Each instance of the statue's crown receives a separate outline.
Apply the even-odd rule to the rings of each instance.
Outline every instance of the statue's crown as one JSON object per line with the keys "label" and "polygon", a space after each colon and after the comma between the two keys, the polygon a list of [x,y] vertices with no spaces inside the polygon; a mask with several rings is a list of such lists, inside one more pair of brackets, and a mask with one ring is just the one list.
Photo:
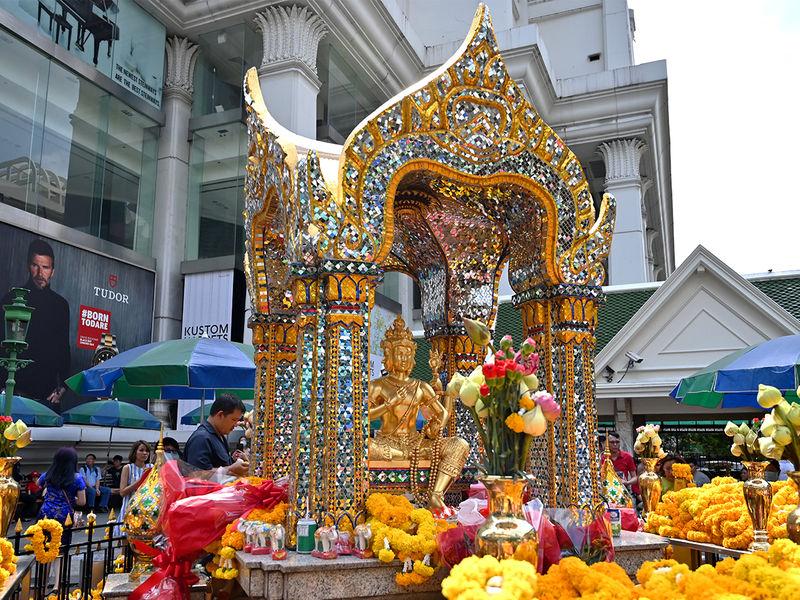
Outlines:
{"label": "statue's crown", "polygon": [[392,324],[386,332],[383,341],[384,343],[392,345],[400,343],[414,344],[412,333],[406,325],[402,317],[398,315]]}

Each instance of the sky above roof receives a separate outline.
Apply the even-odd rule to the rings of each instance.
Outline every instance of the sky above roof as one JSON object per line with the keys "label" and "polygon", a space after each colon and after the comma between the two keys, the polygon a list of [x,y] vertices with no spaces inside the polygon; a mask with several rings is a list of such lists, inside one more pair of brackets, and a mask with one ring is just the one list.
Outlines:
{"label": "sky above roof", "polygon": [[676,263],[680,264],[698,244],[702,244],[740,273],[787,270],[800,268],[800,190],[795,181],[800,163],[800,3],[796,0],[628,0],[636,21],[635,62],[640,63],[667,59]]}

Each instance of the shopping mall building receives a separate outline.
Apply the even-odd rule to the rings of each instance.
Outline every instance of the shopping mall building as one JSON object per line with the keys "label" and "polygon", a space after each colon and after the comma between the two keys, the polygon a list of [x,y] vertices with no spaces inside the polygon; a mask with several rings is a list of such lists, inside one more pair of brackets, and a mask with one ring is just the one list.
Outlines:
{"label": "shopping mall building", "polygon": [[[3,289],[26,282],[29,240],[40,236],[52,246],[56,268],[49,284],[70,306],[69,332],[71,371],[87,367],[96,349],[113,335],[120,351],[154,340],[205,335],[248,341],[248,307],[243,272],[243,188],[247,148],[242,89],[244,71],[257,66],[267,106],[281,124],[305,136],[340,144],[367,115],[447,59],[463,41],[475,10],[475,0],[296,0],[6,0],[0,4],[0,251],[7,265],[0,277]],[[707,346],[692,361],[664,366],[661,355],[624,327],[677,269],[674,263],[667,67],[664,61],[636,65],[633,50],[635,19],[625,0],[489,0],[500,48],[511,72],[541,114],[582,161],[596,201],[608,190],[618,201],[616,230],[608,267],[609,302],[600,333],[609,355],[597,362],[601,420],[630,425],[649,410],[669,417],[682,412],[664,398],[670,381],[721,352],[782,332],[799,330],[798,312],[721,265],[731,282],[751,295],[752,313],[736,312],[742,323],[763,319],[775,326],[754,326],[742,333],[739,322],[724,325],[736,331],[734,342],[692,330]],[[422,337],[419,295],[410,277],[386,272],[373,317],[373,370],[380,372],[379,338],[394,314],[400,313]],[[504,277],[497,331],[517,331],[520,325],[509,303],[512,292]],[[695,312],[717,315],[695,327],[711,327],[722,318],[699,299]],[[627,350],[642,356],[622,382]],[[703,287],[702,277],[681,281],[682,293],[698,299],[686,286]],[[175,409],[157,400],[149,408],[162,416]],[[639,380],[657,366],[657,382]],[[687,310],[687,302],[673,302],[677,309]],[[778,279],[797,284],[791,274]],[[617,333],[629,336],[616,346]]]}

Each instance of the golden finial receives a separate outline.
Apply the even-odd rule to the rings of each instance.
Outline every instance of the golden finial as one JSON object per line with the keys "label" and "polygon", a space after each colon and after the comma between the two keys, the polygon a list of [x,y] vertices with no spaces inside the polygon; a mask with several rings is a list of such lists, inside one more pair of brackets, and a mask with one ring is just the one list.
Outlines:
{"label": "golden finial", "polygon": [[68,514],[65,520],[64,524],[66,527],[70,527],[73,525],[73,521],[71,516],[72,515]]}
{"label": "golden finial", "polygon": [[604,454],[607,460],[608,459],[609,459],[611,455],[609,442],[610,434],[606,434],[605,439],[605,445]]}
{"label": "golden finial", "polygon": [[161,466],[166,462],[165,457],[163,444],[164,434],[164,427],[162,423],[160,430],[160,435],[158,443],[156,448],[154,466]]}
{"label": "golden finial", "polygon": [[15,532],[17,533],[21,533],[23,529],[23,527],[21,519],[18,518],[18,519],[15,526]]}
{"label": "golden finial", "polygon": [[90,511],[87,515],[87,523],[91,529],[92,526],[93,527],[96,522],[96,516],[94,512]]}
{"label": "golden finial", "polygon": [[109,513],[108,516],[108,520],[109,522],[113,522],[116,518],[116,514],[114,508],[112,508]]}

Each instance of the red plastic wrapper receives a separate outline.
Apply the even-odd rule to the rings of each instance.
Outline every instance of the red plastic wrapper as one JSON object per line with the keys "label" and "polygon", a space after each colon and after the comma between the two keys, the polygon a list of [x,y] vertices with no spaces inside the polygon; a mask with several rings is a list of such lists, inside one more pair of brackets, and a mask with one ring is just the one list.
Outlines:
{"label": "red plastic wrapper", "polygon": [[257,508],[271,509],[286,498],[286,487],[267,480],[257,486],[241,481],[227,487],[207,480],[210,474],[194,472],[191,477],[184,477],[181,472],[186,472],[186,465],[172,460],[162,466],[161,474],[164,502],[160,524],[167,541],[166,547],[159,551],[137,543],[137,550],[152,554],[157,570],[129,596],[130,600],[189,600],[189,588],[197,579],[191,569],[193,562],[202,555],[204,548],[221,537],[227,525],[251,510]]}
{"label": "red plastic wrapper", "polygon": [[439,550],[440,558],[440,562],[446,569],[450,569],[467,557],[474,553],[474,539],[479,526],[460,526],[443,531],[437,535],[437,543]]}
{"label": "red plastic wrapper", "polygon": [[552,523],[561,552],[561,558],[569,556],[577,556],[590,565],[596,562],[611,562],[614,558],[614,549],[612,539],[610,520],[603,506],[602,509],[594,510],[569,508],[561,509],[549,509],[548,514]]}

